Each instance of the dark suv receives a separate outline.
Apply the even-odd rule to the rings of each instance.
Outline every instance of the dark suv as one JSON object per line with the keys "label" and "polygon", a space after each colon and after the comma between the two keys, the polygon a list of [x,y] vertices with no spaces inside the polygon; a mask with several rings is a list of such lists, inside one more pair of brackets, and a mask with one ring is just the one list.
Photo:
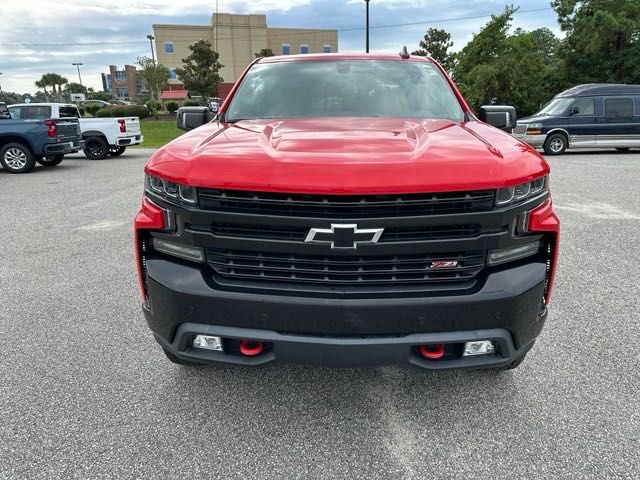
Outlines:
{"label": "dark suv", "polygon": [[590,84],[575,87],[559,94],[538,113],[530,117],[519,119],[512,134],[534,147],[542,147],[547,154],[552,155],[562,154],[567,148],[615,148],[621,151],[626,151],[634,147],[640,147],[640,85]]}

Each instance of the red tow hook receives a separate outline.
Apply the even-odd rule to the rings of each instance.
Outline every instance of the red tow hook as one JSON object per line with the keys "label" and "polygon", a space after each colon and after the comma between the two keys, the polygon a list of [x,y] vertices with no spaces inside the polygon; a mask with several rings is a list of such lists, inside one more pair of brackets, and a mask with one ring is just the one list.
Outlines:
{"label": "red tow hook", "polygon": [[420,355],[425,358],[432,360],[436,360],[442,358],[445,352],[445,347],[443,343],[436,344],[432,344],[420,345],[418,348]]}
{"label": "red tow hook", "polygon": [[241,353],[246,356],[254,356],[258,355],[262,353],[264,349],[264,342],[260,341],[244,339],[240,341],[240,346],[239,348]]}

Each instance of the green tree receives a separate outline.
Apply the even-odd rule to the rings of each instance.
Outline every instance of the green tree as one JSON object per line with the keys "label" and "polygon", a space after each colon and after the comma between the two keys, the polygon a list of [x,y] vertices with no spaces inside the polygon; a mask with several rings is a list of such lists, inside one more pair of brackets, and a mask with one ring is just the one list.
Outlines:
{"label": "green tree", "polygon": [[84,111],[89,114],[95,117],[98,111],[102,110],[102,105],[101,105],[97,103],[88,103],[83,105]]}
{"label": "green tree", "polygon": [[64,91],[67,94],[87,93],[87,88],[79,83],[71,82],[65,86]]}
{"label": "green tree", "polygon": [[420,49],[412,52],[412,55],[422,56],[426,56],[430,57],[442,65],[447,71],[451,71],[454,65],[455,57],[449,50],[454,44],[449,33],[441,29],[429,28],[422,39],[419,44]]}
{"label": "green tree", "polygon": [[274,51],[273,53],[272,49],[266,48],[264,48],[259,51],[259,52],[254,54],[256,59],[257,58],[270,57],[275,56]]}
{"label": "green tree", "polygon": [[204,98],[208,97],[211,93],[217,91],[219,84],[223,82],[223,78],[220,76],[219,71],[223,66],[219,61],[219,54],[213,50],[210,42],[203,40],[199,40],[190,46],[191,54],[186,58],[182,60],[184,68],[175,69],[177,76],[184,84],[186,89],[191,93],[196,93]]}
{"label": "green tree", "polygon": [[152,98],[159,100],[161,89],[167,84],[169,77],[169,69],[165,66],[159,63],[153,62],[155,61],[148,57],[138,57],[137,62],[139,68],[137,72],[140,76],[151,93]]}
{"label": "green tree", "polygon": [[87,99],[90,100],[100,100],[108,102],[111,102],[114,98],[109,94],[105,92],[99,91],[98,92],[92,91],[88,91],[87,95]]}
{"label": "green tree", "polygon": [[457,61],[452,74],[469,103],[476,108],[484,104],[495,102],[514,105],[521,116],[533,113],[550,97],[549,78],[554,68],[545,60],[551,41],[548,37],[544,42],[539,39],[546,37],[541,31],[528,32],[517,28],[512,36],[508,34],[511,20],[516,9],[508,6],[501,15],[494,16],[487,24],[457,55]]}
{"label": "green tree", "polygon": [[601,82],[640,83],[640,0],[552,0],[551,4],[558,16],[558,20],[562,29],[567,35],[561,49],[565,67],[564,77],[574,83]]}

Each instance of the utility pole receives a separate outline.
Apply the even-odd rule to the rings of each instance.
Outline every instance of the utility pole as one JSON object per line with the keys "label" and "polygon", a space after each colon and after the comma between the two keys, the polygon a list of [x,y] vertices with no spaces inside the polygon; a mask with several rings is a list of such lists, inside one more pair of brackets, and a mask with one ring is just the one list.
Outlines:
{"label": "utility pole", "polygon": [[149,34],[147,37],[149,39],[150,43],[152,58],[154,64],[155,66],[155,57],[153,45],[153,41],[155,38],[155,37]]}
{"label": "utility pole", "polygon": [[82,86],[82,81],[80,71],[80,66],[84,65],[82,64],[84,63],[72,63],[72,65],[77,67],[78,74],[79,80],[80,85]]}
{"label": "utility pole", "polygon": [[369,53],[370,49],[369,32],[369,1],[371,0],[365,0],[366,6],[366,53]]}

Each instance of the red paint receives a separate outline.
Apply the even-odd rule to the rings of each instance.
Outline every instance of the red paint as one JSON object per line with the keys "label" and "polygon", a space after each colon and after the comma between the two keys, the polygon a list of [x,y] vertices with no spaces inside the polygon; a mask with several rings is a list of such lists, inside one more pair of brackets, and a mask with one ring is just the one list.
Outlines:
{"label": "red paint", "polygon": [[256,356],[262,353],[264,349],[264,343],[261,341],[257,341],[244,339],[240,341],[240,346],[239,348],[241,353],[246,356]]}
{"label": "red paint", "polygon": [[139,283],[143,298],[146,299],[140,254],[140,230],[147,229],[161,230],[165,228],[165,212],[145,197],[143,197],[141,209],[136,216],[134,222],[134,248],[138,277]]}
{"label": "red paint", "polygon": [[433,344],[421,345],[418,348],[420,355],[426,358],[431,360],[435,360],[439,359],[443,357],[445,352],[445,346],[441,342],[437,344]]}
{"label": "red paint", "polygon": [[549,304],[556,273],[559,248],[560,232],[560,222],[552,207],[552,201],[549,200],[531,212],[529,218],[529,230],[533,232],[548,232],[553,233],[555,238],[551,270],[545,303]]}

